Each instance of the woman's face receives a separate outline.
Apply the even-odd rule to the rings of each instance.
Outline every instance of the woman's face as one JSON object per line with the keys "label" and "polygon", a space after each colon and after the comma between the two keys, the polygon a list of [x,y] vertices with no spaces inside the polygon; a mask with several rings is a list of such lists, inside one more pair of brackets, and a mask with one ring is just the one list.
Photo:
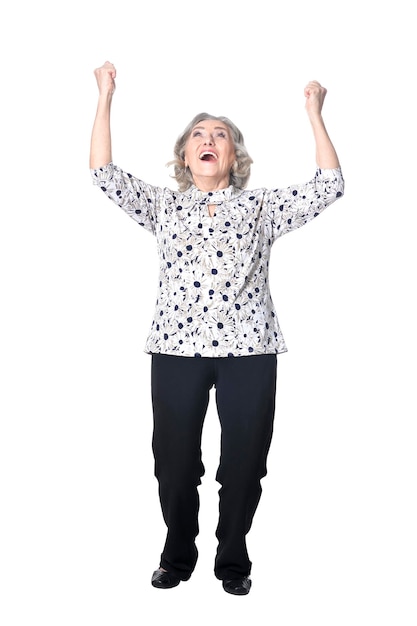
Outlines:
{"label": "woman's face", "polygon": [[194,126],[185,145],[185,163],[190,169],[195,185],[203,191],[211,191],[229,186],[229,177],[231,168],[235,160],[235,150],[231,132],[227,125],[217,120],[204,120]]}

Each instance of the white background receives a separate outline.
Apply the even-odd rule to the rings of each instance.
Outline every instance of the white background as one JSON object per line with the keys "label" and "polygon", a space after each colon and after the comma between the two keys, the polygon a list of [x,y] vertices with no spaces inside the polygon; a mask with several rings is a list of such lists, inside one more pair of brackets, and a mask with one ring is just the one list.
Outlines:
{"label": "white background", "polygon": [[[1,260],[0,617],[1,625],[124,626],[152,623],[188,624],[271,623],[287,626],[416,625],[416,439],[415,364],[416,360],[415,253],[415,38],[410,3],[271,2],[126,2],[57,3],[42,1],[10,4],[1,11]],[[116,64],[118,75],[113,107],[113,161],[152,184],[174,185],[166,165],[178,134],[198,111],[227,115],[241,128],[254,163],[250,186],[284,186],[311,178],[315,165],[312,137],[304,107],[303,85],[314,78],[329,88],[324,110],[326,123],[342,162],[347,194],[317,220],[278,242],[272,253],[271,288],[289,350],[279,361],[276,426],[262,498],[248,539],[254,588],[245,599],[226,595],[213,574],[217,504],[218,420],[212,407],[207,416],[203,443],[206,474],[201,488],[200,558],[192,580],[164,593],[149,585],[165,538],[151,453],[150,357],[142,352],[153,312],[157,278],[156,242],[92,185],[88,168],[89,140],[98,95],[93,70],[107,59]]]}

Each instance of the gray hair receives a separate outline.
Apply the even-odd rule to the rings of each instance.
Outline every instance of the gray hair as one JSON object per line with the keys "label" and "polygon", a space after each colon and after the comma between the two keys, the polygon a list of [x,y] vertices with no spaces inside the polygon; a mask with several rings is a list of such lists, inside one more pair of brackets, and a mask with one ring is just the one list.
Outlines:
{"label": "gray hair", "polygon": [[194,184],[192,174],[189,168],[185,166],[184,155],[185,157],[185,146],[188,139],[194,126],[200,122],[207,120],[216,120],[222,122],[227,125],[231,132],[236,156],[236,160],[231,169],[229,177],[229,184],[241,189],[245,188],[250,176],[250,168],[253,161],[249,155],[244,143],[244,139],[242,133],[232,121],[226,117],[222,116],[214,116],[204,112],[195,116],[178,138],[174,147],[174,159],[166,165],[174,165],[174,174],[172,177],[176,179],[180,192],[185,191]]}

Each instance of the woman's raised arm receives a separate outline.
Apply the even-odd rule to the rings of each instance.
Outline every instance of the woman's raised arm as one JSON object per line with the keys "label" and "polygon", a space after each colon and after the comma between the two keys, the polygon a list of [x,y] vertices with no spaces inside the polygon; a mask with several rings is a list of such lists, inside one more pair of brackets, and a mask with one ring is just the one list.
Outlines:
{"label": "woman's raised arm", "polygon": [[106,61],[103,65],[94,71],[99,90],[99,96],[96,114],[93,126],[90,149],[90,169],[96,169],[105,165],[112,161],[112,150],[111,141],[110,118],[111,104],[115,86],[116,69],[112,63]]}
{"label": "woman's raised arm", "polygon": [[312,126],[316,145],[316,161],[319,168],[324,169],[334,169],[340,167],[338,156],[327,132],[321,112],[327,91],[321,84],[316,81],[311,81],[305,88],[304,93],[306,100],[306,110]]}

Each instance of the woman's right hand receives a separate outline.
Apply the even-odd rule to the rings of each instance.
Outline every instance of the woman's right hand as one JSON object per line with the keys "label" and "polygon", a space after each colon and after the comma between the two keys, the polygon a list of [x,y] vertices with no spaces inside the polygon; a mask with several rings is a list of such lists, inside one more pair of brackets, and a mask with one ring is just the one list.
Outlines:
{"label": "woman's right hand", "polygon": [[115,67],[111,62],[106,61],[102,66],[94,70],[94,74],[96,78],[99,90],[100,95],[112,95],[114,92],[116,87],[115,83],[116,71]]}

